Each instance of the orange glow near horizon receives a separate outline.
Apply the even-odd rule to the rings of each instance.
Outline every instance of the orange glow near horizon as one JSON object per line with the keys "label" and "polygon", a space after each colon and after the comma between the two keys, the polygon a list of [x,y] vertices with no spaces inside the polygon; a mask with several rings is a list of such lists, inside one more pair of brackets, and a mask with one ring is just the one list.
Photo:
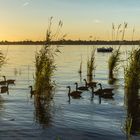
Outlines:
{"label": "orange glow near horizon", "polygon": [[[32,27],[32,28],[25,26],[27,27],[21,26],[23,25],[16,27],[10,27],[10,31],[8,27],[4,28],[5,25],[0,25],[2,27],[0,33],[0,41],[5,40],[10,41],[14,41],[31,40],[36,41],[40,40],[44,40],[45,39],[45,35],[46,31],[45,26],[41,28],[40,29],[38,25],[38,28]],[[84,27],[79,28],[81,27],[76,28],[75,25],[73,28],[71,25],[71,27],[64,25],[64,28],[62,28],[61,34],[67,34],[66,38],[64,39],[69,40],[67,39],[74,40],[108,40],[112,40],[111,33],[111,26],[109,30],[109,27],[104,29],[105,28],[100,28],[96,26],[92,26],[91,29],[88,25],[89,28],[87,28],[87,25],[85,30]],[[129,27],[126,31],[125,36],[125,40],[132,40],[132,29],[130,28]],[[134,40],[139,40],[140,34],[137,30],[136,30],[134,34]],[[120,37],[119,40],[121,38],[121,34],[120,33]],[[54,39],[55,41],[55,38]]]}

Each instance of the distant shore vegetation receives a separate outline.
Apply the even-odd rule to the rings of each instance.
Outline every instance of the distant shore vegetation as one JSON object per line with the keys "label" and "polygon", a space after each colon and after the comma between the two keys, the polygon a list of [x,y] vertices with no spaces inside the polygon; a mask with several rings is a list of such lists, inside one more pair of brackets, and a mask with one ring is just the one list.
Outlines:
{"label": "distant shore vegetation", "polygon": [[[132,41],[128,40],[118,41],[120,40],[113,41],[97,40],[93,40],[95,41],[91,40],[90,41],[84,40],[61,40],[57,41],[53,41],[49,42],[49,44],[54,45],[138,45],[140,44],[140,40],[136,40]],[[2,41],[1,40],[0,45],[43,45],[47,42],[43,41],[34,41],[29,40],[25,41]]]}

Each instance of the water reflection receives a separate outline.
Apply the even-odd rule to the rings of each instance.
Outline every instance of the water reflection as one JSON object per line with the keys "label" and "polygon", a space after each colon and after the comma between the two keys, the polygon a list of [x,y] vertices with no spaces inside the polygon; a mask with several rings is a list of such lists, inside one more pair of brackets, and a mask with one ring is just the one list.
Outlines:
{"label": "water reflection", "polygon": [[[3,108],[3,105],[4,101],[2,97],[1,96],[0,94],[0,110],[4,109]],[[0,114],[1,114],[1,113],[0,112]]]}
{"label": "water reflection", "polygon": [[[32,136],[36,139],[43,139],[43,138],[50,139],[55,136],[62,136],[62,139],[71,139],[70,136],[72,135],[74,139],[93,139],[95,136],[95,139],[124,139],[124,135],[121,133],[120,128],[122,120],[125,116],[122,104],[123,100],[123,92],[122,88],[119,88],[119,94],[115,94],[115,99],[117,104],[113,104],[112,101],[103,99],[101,105],[98,105],[98,96],[94,96],[92,105],[90,102],[91,95],[88,91],[88,93],[83,93],[83,99],[77,100],[71,100],[70,106],[67,101],[68,99],[67,94],[66,86],[80,79],[77,73],[77,67],[79,63],[77,56],[80,56],[76,53],[79,53],[79,49],[82,49],[83,55],[83,60],[87,60],[86,50],[86,46],[67,46],[63,47],[62,55],[59,56],[57,60],[58,69],[55,74],[55,78],[61,87],[56,91],[55,102],[56,106],[53,105],[52,101],[49,102],[45,99],[33,97],[34,101],[34,108],[30,105],[25,102],[27,98],[25,92],[20,90],[13,90],[17,88],[22,88],[27,89],[29,85],[34,85],[33,72],[34,74],[34,56],[35,46],[23,46],[27,49],[23,52],[22,46],[16,46],[10,46],[10,50],[8,55],[10,58],[9,63],[12,63],[8,68],[7,64],[5,69],[1,73],[13,78],[13,71],[15,67],[18,72],[16,79],[17,79],[16,87],[10,87],[11,96],[3,95],[2,96],[5,100],[4,105],[2,102],[1,104],[6,110],[2,117],[2,111],[0,111],[1,118],[6,121],[3,121],[4,125],[1,125],[1,129],[3,133],[0,137],[5,134],[7,138],[7,133],[15,137],[21,138],[26,137],[30,139]],[[97,54],[97,67],[96,80],[104,84],[105,85],[107,81],[107,72],[106,63],[108,59],[108,55]],[[83,63],[83,72],[82,74],[83,78],[86,78],[86,63]],[[4,119],[8,117],[16,118],[17,121],[10,122]],[[49,131],[54,130],[51,138],[48,135],[48,130]],[[36,126],[32,121],[33,116],[37,124]],[[28,65],[31,65],[30,70],[28,74]],[[19,75],[19,69],[21,69],[21,75]],[[40,127],[49,128],[44,130]],[[19,58],[24,57],[24,61]],[[123,83],[123,79],[120,79],[121,83]],[[55,117],[53,114],[55,108]],[[63,129],[59,129],[62,125]],[[10,127],[12,131],[8,131]],[[17,131],[20,126],[21,129]],[[27,78],[29,73],[29,79]],[[34,109],[34,115],[32,110]],[[25,56],[25,51],[26,53],[26,59]],[[17,133],[12,133],[15,131]],[[126,45],[124,48],[126,49]],[[38,127],[38,123],[40,126]]]}
{"label": "water reflection", "polygon": [[[35,114],[35,118],[38,124],[39,122],[40,126],[41,124],[43,128],[45,128],[51,125],[52,116],[51,113],[53,105],[53,103],[52,99],[47,99],[49,98],[45,97],[45,93],[44,96],[39,96],[35,95],[34,98]],[[45,91],[50,93],[46,93],[49,94],[53,94],[51,93],[50,92],[55,92],[52,90],[47,90]]]}
{"label": "water reflection", "polygon": [[3,118],[3,114],[4,106],[4,100],[0,94],[0,118]]}
{"label": "water reflection", "polygon": [[108,82],[110,85],[114,85],[116,83],[117,79],[115,78],[109,78]]}
{"label": "water reflection", "polygon": [[88,83],[93,81],[93,76],[91,75],[92,76],[87,76],[87,81]]}
{"label": "water reflection", "polygon": [[125,94],[125,101],[127,108],[127,115],[125,125],[125,130],[128,136],[129,135],[133,135],[140,134],[140,97],[138,93],[139,93],[138,90],[138,89],[134,91],[133,90],[129,91],[127,90]]}
{"label": "water reflection", "polygon": [[82,82],[82,73],[79,73],[80,81],[81,84]]}

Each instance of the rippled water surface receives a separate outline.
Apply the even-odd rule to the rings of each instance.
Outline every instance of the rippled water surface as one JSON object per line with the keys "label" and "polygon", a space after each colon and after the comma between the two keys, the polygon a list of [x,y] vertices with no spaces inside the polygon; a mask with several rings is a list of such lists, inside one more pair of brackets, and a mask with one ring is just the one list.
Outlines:
{"label": "rippled water surface", "polygon": [[[136,139],[134,140],[140,139],[139,135],[130,137],[126,135],[125,129],[125,123],[127,114],[126,107],[124,101],[124,86],[123,69],[120,69],[118,75],[117,74],[118,80],[114,85],[108,85],[108,70],[107,63],[110,53],[96,53],[96,63],[95,80],[102,83],[103,87],[114,87],[114,99],[111,100],[107,99],[102,99],[100,105],[98,96],[95,96],[92,101],[91,95],[91,91],[86,91],[82,93],[82,99],[71,99],[70,104],[68,101],[68,95],[67,97],[68,89],[65,87],[69,85],[74,89],[75,87],[74,83],[78,81],[79,85],[84,85],[83,79],[86,78],[86,62],[91,50],[92,46],[62,46],[59,48],[61,52],[56,58],[57,70],[53,77],[57,85],[54,98],[48,110],[42,113],[41,110],[37,115],[34,105],[34,99],[30,99],[30,94],[29,85],[34,85],[34,62],[35,52],[40,49],[40,46],[17,46],[0,46],[0,47],[7,56],[7,63],[2,69],[0,75],[5,75],[9,79],[16,79],[16,86],[10,86],[9,95],[5,94],[0,94],[0,140],[13,139],[13,140],[18,139],[22,140],[27,139],[32,139],[37,140],[41,139],[56,140],[73,140],[71,139],[80,140],[103,140],[101,139],[107,140]],[[131,46],[121,46],[122,55],[122,59],[126,57],[126,51],[131,50]],[[81,59],[81,55],[83,62],[83,70],[82,77],[79,76],[78,71]],[[0,77],[1,81],[4,78]]]}

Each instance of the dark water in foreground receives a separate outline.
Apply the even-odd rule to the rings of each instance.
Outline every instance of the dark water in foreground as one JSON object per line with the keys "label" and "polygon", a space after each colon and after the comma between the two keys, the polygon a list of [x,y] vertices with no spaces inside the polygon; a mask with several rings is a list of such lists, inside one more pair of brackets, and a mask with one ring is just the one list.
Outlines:
{"label": "dark water in foreground", "polygon": [[[37,112],[34,106],[34,100],[30,98],[29,89],[29,85],[33,85],[34,83],[33,77],[34,73],[34,57],[35,51],[39,49],[39,46],[0,46],[0,48],[6,53],[8,48],[7,59],[8,57],[7,64],[3,68],[1,72],[1,76],[6,75],[8,79],[16,79],[16,86],[10,86],[9,95],[5,94],[0,95],[0,140],[15,139],[20,140],[30,139],[39,140],[45,139],[52,140],[94,140],[129,140],[133,139],[135,140],[140,139],[140,135],[127,136],[125,129],[125,124],[127,113],[126,107],[124,101],[124,86],[123,71],[124,70],[120,69],[118,75],[118,80],[115,85],[108,85],[108,78],[107,61],[110,54],[96,53],[96,66],[95,79],[103,84],[104,87],[115,87],[114,93],[115,93],[113,100],[106,99],[102,99],[101,104],[99,104],[98,96],[95,96],[93,100],[91,100],[91,91],[87,91],[83,93],[81,99],[72,99],[69,104],[68,99],[66,86],[70,85],[74,90],[75,86],[74,83],[78,82],[80,86],[84,84],[83,79],[82,82],[78,73],[79,65],[82,54],[83,64],[83,68],[82,79],[86,78],[86,63],[87,57],[92,47],[86,46],[65,46],[60,48],[61,52],[56,58],[57,70],[54,75],[54,79],[57,85],[54,98],[51,104],[45,112]],[[132,46],[122,46],[121,50],[123,53],[121,58],[126,58],[126,50],[130,50]]]}

